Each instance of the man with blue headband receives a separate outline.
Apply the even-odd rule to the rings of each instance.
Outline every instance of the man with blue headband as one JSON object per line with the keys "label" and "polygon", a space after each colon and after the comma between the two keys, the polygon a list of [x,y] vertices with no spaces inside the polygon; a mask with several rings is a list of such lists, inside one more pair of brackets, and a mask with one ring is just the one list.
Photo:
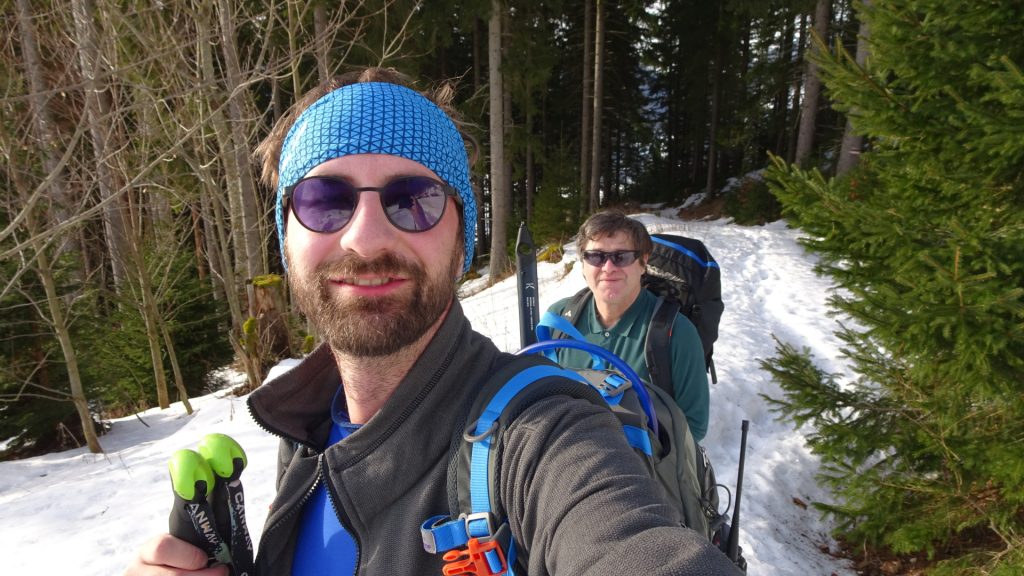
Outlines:
{"label": "man with blue headband", "polygon": [[[476,386],[511,358],[470,326],[455,295],[456,282],[472,261],[476,214],[466,149],[443,91],[429,96],[411,89],[395,72],[373,69],[341,77],[303,97],[260,146],[265,181],[276,189],[278,229],[291,288],[301,310],[317,327],[325,343],[291,370],[256,390],[249,398],[250,413],[261,427],[281,438],[277,493],[258,546],[257,575],[357,574],[364,576],[441,574],[447,560],[426,550],[419,530],[424,519],[451,511],[447,485],[452,441],[477,393]],[[623,437],[618,420],[604,408],[583,400],[555,396],[528,406],[503,435],[503,457],[496,473],[519,556],[507,574],[734,574],[735,569],[726,557],[695,532],[685,528]],[[226,566],[207,567],[201,550],[165,534],[147,544],[127,574],[229,574]]]}

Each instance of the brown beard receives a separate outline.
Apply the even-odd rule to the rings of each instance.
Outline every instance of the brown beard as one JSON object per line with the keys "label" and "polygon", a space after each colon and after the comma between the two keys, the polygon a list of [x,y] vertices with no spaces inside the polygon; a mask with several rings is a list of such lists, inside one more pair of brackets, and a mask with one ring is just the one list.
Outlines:
{"label": "brown beard", "polygon": [[[323,339],[336,352],[357,357],[379,357],[391,355],[417,341],[438,319],[447,307],[454,295],[455,279],[461,261],[456,253],[449,262],[448,269],[433,278],[429,276],[424,268],[392,253],[386,253],[372,260],[364,260],[352,254],[347,254],[337,260],[321,264],[308,276],[291,275],[291,284],[298,306],[318,329]],[[372,274],[405,278],[414,291],[384,297],[340,299],[329,290],[332,278],[351,277],[361,274]]]}

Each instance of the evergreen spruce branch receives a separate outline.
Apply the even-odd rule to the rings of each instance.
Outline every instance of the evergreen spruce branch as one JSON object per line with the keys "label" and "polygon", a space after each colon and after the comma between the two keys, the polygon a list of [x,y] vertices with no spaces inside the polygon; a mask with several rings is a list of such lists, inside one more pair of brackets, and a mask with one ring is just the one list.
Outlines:
{"label": "evergreen spruce branch", "polygon": [[[811,28],[811,38],[818,50],[809,52],[808,58],[814,61],[821,71],[829,84],[830,90],[835,90],[834,86],[853,85],[867,85],[878,95],[904,112],[910,111],[906,105],[898,99],[889,87],[880,83],[869,71],[866,66],[858,63],[855,56],[844,47],[840,36],[835,36],[832,48],[828,47],[817,33]],[[836,100],[833,104],[837,109],[847,113],[857,107],[842,100]]]}

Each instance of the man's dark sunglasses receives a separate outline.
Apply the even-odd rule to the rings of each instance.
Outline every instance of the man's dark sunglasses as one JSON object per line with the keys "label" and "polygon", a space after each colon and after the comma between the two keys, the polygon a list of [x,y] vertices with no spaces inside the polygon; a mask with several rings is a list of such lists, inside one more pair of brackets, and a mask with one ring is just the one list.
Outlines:
{"label": "man's dark sunglasses", "polygon": [[625,267],[630,265],[640,257],[640,250],[625,250],[609,252],[589,250],[583,252],[582,258],[586,263],[596,267],[600,267],[604,265],[606,261],[610,260],[615,267]]}
{"label": "man's dark sunglasses", "polygon": [[409,232],[422,232],[433,228],[443,218],[448,195],[460,199],[457,190],[447,184],[426,176],[414,176],[398,178],[381,187],[356,187],[344,179],[328,176],[314,176],[301,179],[285,189],[284,198],[301,225],[311,231],[319,233],[332,233],[342,229],[350,222],[362,192],[369,191],[378,192],[381,204],[388,220],[398,229]]}

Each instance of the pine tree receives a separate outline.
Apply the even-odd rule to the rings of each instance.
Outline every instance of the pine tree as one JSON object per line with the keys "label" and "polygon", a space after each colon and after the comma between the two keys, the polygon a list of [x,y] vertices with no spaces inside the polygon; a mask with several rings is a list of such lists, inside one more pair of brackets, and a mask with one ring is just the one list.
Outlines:
{"label": "pine tree", "polygon": [[791,221],[808,232],[807,247],[821,255],[820,271],[832,275],[840,289],[832,301],[836,310],[850,321],[839,332],[857,379],[851,383],[815,368],[809,356],[781,343],[778,356],[763,363],[784,389],[784,399],[770,399],[784,415],[814,428],[808,443],[822,456],[837,502],[820,506],[837,517],[842,534],[856,544],[881,545],[898,553],[924,552],[939,560],[935,573],[1020,574],[1024,564],[1024,196],[1024,5],[1016,1],[873,0],[868,8],[857,7],[871,29],[870,56],[862,68],[849,53],[838,48],[819,60],[830,98],[869,142],[857,169],[832,181],[777,161],[769,178]]}

